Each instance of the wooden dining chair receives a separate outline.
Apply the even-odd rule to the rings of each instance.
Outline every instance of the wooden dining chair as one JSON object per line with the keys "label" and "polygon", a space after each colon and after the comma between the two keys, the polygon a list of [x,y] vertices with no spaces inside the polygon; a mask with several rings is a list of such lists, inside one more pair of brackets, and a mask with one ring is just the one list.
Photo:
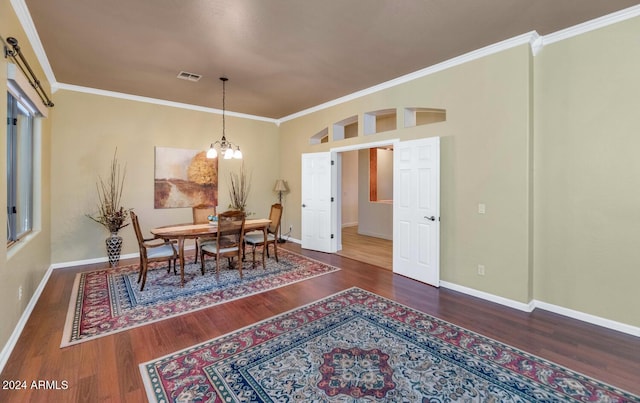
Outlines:
{"label": "wooden dining chair", "polygon": [[140,265],[139,274],[137,282],[141,284],[140,290],[142,291],[145,285],[149,263],[160,261],[168,261],[168,266],[167,271],[169,274],[171,267],[171,261],[173,260],[174,273],[176,273],[176,261],[178,254],[172,242],[165,240],[154,238],[145,239],[142,234],[138,218],[134,212],[130,212],[133,227],[139,244],[140,260]]}
{"label": "wooden dining chair", "polygon": [[201,269],[203,276],[205,272],[205,255],[214,256],[216,261],[216,275],[218,278],[220,265],[220,258],[225,257],[229,258],[229,264],[231,269],[231,262],[232,258],[237,257],[237,267],[241,278],[243,277],[242,268],[242,259],[245,218],[245,213],[241,211],[231,210],[218,214],[217,231],[215,241],[209,241],[201,243],[200,247]]}
{"label": "wooden dining chair", "polygon": [[283,208],[281,204],[277,203],[271,206],[269,218],[271,222],[267,230],[267,237],[266,246],[264,243],[264,233],[258,231],[246,234],[244,239],[246,244],[252,245],[253,259],[255,263],[255,252],[256,246],[263,245],[266,249],[267,256],[269,256],[269,251],[268,246],[273,244],[274,253],[276,261],[278,261],[277,249],[278,235],[281,223],[282,213]]}
{"label": "wooden dining chair", "polygon": [[[193,224],[205,224],[209,222],[209,216],[216,216],[216,207],[202,204],[192,207]],[[200,244],[203,242],[216,240],[212,237],[200,237],[195,239],[195,258],[194,263],[197,263],[200,252]]]}

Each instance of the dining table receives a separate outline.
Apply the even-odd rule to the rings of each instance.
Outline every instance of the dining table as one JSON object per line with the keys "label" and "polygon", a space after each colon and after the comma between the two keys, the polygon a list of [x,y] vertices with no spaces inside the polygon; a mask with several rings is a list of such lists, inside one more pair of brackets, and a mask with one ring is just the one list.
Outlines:
{"label": "dining table", "polygon": [[[211,237],[216,235],[218,227],[216,222],[201,224],[176,224],[163,226],[151,229],[150,232],[157,238],[176,240],[178,241],[179,260],[180,264],[181,286],[184,286],[184,269],[185,265],[184,258],[184,244],[186,239],[193,239],[201,237]],[[247,219],[244,225],[244,232],[258,231],[262,231],[264,235],[264,243],[267,244],[267,230],[272,221],[268,219]],[[265,269],[265,254],[266,248],[264,248],[262,255],[262,264]]]}

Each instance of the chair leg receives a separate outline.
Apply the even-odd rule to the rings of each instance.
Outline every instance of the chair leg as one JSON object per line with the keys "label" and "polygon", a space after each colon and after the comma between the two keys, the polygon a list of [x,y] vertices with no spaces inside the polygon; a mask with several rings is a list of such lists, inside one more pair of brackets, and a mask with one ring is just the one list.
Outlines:
{"label": "chair leg", "polygon": [[277,239],[274,243],[273,241],[274,249],[274,253],[276,261],[277,262],[279,262],[278,258],[277,249]]}
{"label": "chair leg", "polygon": [[[204,253],[201,249],[200,251],[200,255],[201,267],[201,272],[203,276],[205,273],[205,266]],[[197,259],[197,252],[196,254],[196,261]]]}
{"label": "chair leg", "polygon": [[216,279],[218,282],[219,278],[219,254],[216,254],[215,263]]}
{"label": "chair leg", "polygon": [[197,264],[198,259],[198,255],[200,251],[200,248],[198,239],[196,237],[195,242],[195,257],[194,264]]}
{"label": "chair leg", "polygon": [[143,265],[144,264],[140,263],[139,275],[137,281],[137,283],[140,283],[142,277],[143,269]]}
{"label": "chair leg", "polygon": [[169,258],[168,260],[168,264],[167,273],[169,274],[171,270],[172,264],[173,261],[173,271],[175,276],[177,273],[177,259],[175,256],[173,259]]}
{"label": "chair leg", "polygon": [[242,254],[240,250],[239,249],[238,258],[238,268],[241,280],[243,278],[242,265],[243,267],[242,260]]}
{"label": "chair leg", "polygon": [[143,264],[142,273],[142,281],[140,289],[140,291],[143,291],[146,281],[147,271],[147,265],[145,264]]}

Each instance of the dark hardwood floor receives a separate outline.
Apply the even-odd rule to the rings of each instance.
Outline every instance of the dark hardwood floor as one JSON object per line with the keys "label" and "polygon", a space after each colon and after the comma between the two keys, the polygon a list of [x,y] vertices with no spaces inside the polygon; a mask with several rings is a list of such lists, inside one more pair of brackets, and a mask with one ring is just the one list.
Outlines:
{"label": "dark hardwood floor", "polygon": [[[640,395],[640,338],[609,330],[541,310],[525,313],[442,288],[438,289],[394,274],[387,270],[339,256],[301,250],[299,245],[287,242],[283,247],[339,267],[344,270],[210,308],[61,349],[59,345],[75,274],[84,270],[106,267],[106,264],[54,270],[9,360],[0,376],[3,381],[27,381],[27,390],[0,390],[0,402],[104,401],[127,402],[141,402],[147,399],[137,365],[303,305],[353,286],[357,286],[547,359],[610,384]],[[65,390],[37,390],[28,388],[35,379],[69,383]]]}

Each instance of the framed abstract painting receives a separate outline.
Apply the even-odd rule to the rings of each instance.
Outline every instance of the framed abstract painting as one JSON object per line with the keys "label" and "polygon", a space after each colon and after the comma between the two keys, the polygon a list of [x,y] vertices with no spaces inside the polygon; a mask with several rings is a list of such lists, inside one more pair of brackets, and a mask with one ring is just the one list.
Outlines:
{"label": "framed abstract painting", "polygon": [[218,159],[206,159],[206,151],[198,150],[163,147],[155,147],[154,201],[155,209],[170,208],[191,207],[197,205],[217,206],[218,200]]}

